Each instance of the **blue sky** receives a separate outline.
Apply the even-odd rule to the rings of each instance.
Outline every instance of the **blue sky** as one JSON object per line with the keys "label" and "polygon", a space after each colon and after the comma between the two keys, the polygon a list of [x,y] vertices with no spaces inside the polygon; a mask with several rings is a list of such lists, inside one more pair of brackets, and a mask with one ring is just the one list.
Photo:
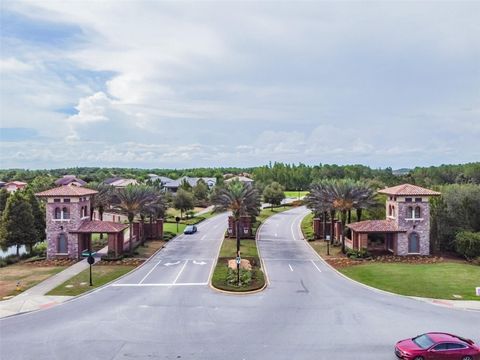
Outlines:
{"label": "blue sky", "polygon": [[0,167],[49,168],[68,166],[186,167],[209,166],[254,166],[274,161],[314,163],[365,164],[374,167],[407,167],[477,161],[480,157],[480,2],[263,2],[47,1],[5,2],[1,3],[0,94]]}

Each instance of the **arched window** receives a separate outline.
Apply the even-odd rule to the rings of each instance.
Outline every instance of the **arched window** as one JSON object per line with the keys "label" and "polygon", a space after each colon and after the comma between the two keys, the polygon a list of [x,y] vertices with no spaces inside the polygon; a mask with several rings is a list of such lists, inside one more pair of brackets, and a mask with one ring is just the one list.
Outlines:
{"label": "arched window", "polygon": [[61,212],[60,208],[56,207],[54,210],[54,219],[61,219]]}
{"label": "arched window", "polygon": [[413,207],[409,206],[407,209],[406,214],[406,218],[410,219],[413,218],[414,212]]}
{"label": "arched window", "polygon": [[61,253],[65,254],[68,253],[68,246],[67,237],[65,233],[61,233],[58,238],[58,240],[57,253]]}
{"label": "arched window", "polygon": [[62,210],[63,215],[63,219],[70,219],[70,213],[68,208],[66,207],[65,206]]}
{"label": "arched window", "polygon": [[395,206],[392,205],[392,216],[395,217]]}
{"label": "arched window", "polygon": [[389,209],[388,214],[390,216],[392,216],[392,207],[393,206],[389,205]]}
{"label": "arched window", "polygon": [[414,232],[413,232],[409,235],[408,240],[408,252],[411,253],[420,253],[420,241],[418,233]]}
{"label": "arched window", "polygon": [[417,206],[416,208],[415,206],[414,217],[419,219],[420,217],[421,219],[421,210],[419,206]]}

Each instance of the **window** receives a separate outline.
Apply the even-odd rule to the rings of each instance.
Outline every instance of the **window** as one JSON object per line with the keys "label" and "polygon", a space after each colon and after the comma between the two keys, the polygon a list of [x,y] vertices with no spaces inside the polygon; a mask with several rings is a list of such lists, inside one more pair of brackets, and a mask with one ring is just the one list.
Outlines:
{"label": "window", "polygon": [[56,207],[54,210],[54,219],[61,219],[61,212],[60,208]]}
{"label": "window", "polygon": [[62,210],[63,217],[61,218],[66,219],[70,219],[70,213],[68,208],[66,207],[65,206]]}
{"label": "window", "polygon": [[443,343],[436,345],[433,349],[433,350],[438,351],[442,351],[447,350],[447,343]]}
{"label": "window", "polygon": [[414,212],[413,208],[414,207],[410,206],[406,209],[406,218],[410,219],[413,218]]}
{"label": "window", "polygon": [[447,349],[451,350],[455,350],[464,349],[468,346],[458,343],[447,343]]}
{"label": "window", "polygon": [[414,217],[415,218],[420,219],[421,217],[421,210],[419,206],[417,206],[416,208],[415,206]]}
{"label": "window", "polygon": [[59,236],[58,241],[57,253],[62,253],[64,254],[68,253],[68,247],[67,238],[65,233],[61,233]]}
{"label": "window", "polygon": [[56,198],[54,200],[55,203],[59,203],[61,200],[62,199]]}
{"label": "window", "polygon": [[71,198],[70,200],[70,198],[67,198],[63,199],[63,202],[66,203],[70,203]]}
{"label": "window", "polygon": [[411,253],[419,253],[420,251],[420,241],[418,233],[414,232],[413,232],[409,235],[408,240],[408,252]]}
{"label": "window", "polygon": [[422,202],[422,198],[415,198],[415,202]]}
{"label": "window", "polygon": [[391,216],[392,216],[392,207],[393,206],[389,205],[388,215]]}
{"label": "window", "polygon": [[405,198],[405,201],[408,202],[412,202],[412,198]]}

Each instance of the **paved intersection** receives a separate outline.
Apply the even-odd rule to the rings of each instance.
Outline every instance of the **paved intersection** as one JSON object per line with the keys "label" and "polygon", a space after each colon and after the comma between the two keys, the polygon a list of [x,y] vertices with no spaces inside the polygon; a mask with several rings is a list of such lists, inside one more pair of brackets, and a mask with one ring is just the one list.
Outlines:
{"label": "paved intersection", "polygon": [[336,359],[393,359],[392,345],[396,340],[428,330],[451,331],[479,340],[480,313],[446,309],[407,298],[374,292],[341,277],[320,260],[301,238],[298,225],[306,209],[298,208],[277,215],[267,220],[260,230],[259,247],[265,263],[270,283],[265,291],[253,295],[237,296],[215,292],[206,285],[226,227],[226,215],[221,215],[204,222],[194,236],[184,236],[171,242],[149,262],[132,274],[123,278],[115,284],[51,309],[0,320],[0,353],[2,359],[223,359],[241,360],[246,359]]}

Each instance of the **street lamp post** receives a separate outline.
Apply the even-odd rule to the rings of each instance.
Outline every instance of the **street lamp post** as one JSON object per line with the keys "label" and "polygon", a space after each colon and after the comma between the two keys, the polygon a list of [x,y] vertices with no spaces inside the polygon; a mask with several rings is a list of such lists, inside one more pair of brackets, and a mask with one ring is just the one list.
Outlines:
{"label": "street lamp post", "polygon": [[91,249],[89,249],[89,257],[88,255],[87,261],[89,264],[89,274],[90,274],[89,278],[90,282],[90,286],[93,286],[92,279],[92,265],[94,264],[95,260],[93,256],[92,255]]}

